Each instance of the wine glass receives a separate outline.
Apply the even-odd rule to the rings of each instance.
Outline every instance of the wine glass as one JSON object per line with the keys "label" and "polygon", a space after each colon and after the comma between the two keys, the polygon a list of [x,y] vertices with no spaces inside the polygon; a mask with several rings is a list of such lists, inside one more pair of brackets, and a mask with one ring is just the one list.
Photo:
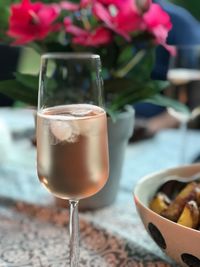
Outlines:
{"label": "wine glass", "polygon": [[68,200],[70,208],[69,232],[70,236],[70,267],[77,267],[79,254],[79,234],[78,211],[78,204],[79,200],[93,195],[99,191],[105,184],[108,178],[108,169],[109,169],[108,156],[107,123],[106,114],[103,108],[101,69],[101,64],[99,55],[79,53],[51,53],[42,55],[40,72],[38,101],[37,122],[37,168],[39,180],[44,186],[49,191],[55,196],[59,198]]}
{"label": "wine glass", "polygon": [[193,119],[200,114],[200,51],[200,46],[196,45],[191,46],[178,46],[174,47],[174,54],[171,55],[170,59],[168,72],[167,77],[171,84],[170,88],[167,91],[167,95],[185,105],[189,110],[179,109],[174,109],[170,107],[168,108],[168,112],[173,116],[179,120],[182,137],[181,163],[185,163],[185,151],[186,147],[187,127],[188,122]]}

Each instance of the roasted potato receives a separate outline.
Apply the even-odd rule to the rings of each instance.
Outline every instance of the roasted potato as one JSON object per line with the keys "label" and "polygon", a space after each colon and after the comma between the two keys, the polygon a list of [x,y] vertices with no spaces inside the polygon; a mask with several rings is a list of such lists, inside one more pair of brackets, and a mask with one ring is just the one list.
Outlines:
{"label": "roasted potato", "polygon": [[177,222],[177,221],[180,216],[182,212],[184,207],[188,201],[197,199],[196,198],[196,187],[198,186],[197,183],[193,182],[187,184],[178,194],[173,201],[172,200],[168,208],[162,211],[161,214],[164,217],[175,222]]}
{"label": "roasted potato", "polygon": [[163,193],[158,193],[151,201],[149,207],[150,205],[150,209],[159,214],[160,214],[165,210],[167,209],[170,203],[170,199]]}
{"label": "roasted potato", "polygon": [[198,227],[199,221],[199,209],[197,204],[196,201],[192,200],[188,202],[187,202],[177,222],[179,224],[192,228],[196,229]]}
{"label": "roasted potato", "polygon": [[187,184],[183,187],[176,186],[175,188],[173,184],[173,190],[171,190],[171,195],[168,195],[162,191],[158,192],[152,199],[149,204],[150,209],[162,216],[168,219],[177,223],[191,228],[200,230],[200,183],[193,182]]}

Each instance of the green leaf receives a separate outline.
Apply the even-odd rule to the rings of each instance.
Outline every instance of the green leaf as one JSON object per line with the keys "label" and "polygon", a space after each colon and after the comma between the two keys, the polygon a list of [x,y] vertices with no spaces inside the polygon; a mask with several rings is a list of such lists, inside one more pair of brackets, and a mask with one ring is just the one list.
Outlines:
{"label": "green leaf", "polygon": [[129,74],[128,78],[129,77],[133,77],[144,84],[145,81],[150,79],[151,74],[154,62],[154,60],[155,54],[154,56],[155,50],[151,48],[150,48],[146,50],[145,49],[145,54],[144,56],[132,70]]}
{"label": "green leaf", "polygon": [[37,75],[24,74],[17,72],[13,74],[15,75],[17,81],[23,85],[27,88],[31,88],[32,89],[37,90],[38,86],[38,82],[39,80],[38,75],[36,76]]}
{"label": "green leaf", "polygon": [[27,46],[33,49],[34,51],[35,49],[35,52],[39,53],[37,54],[42,54],[44,52],[42,48],[42,45],[38,42],[32,42],[27,45]]}
{"label": "green leaf", "polygon": [[118,62],[119,65],[124,64],[124,63],[129,61],[133,56],[133,46],[131,45],[126,46],[124,49],[123,48],[120,54],[119,53]]}
{"label": "green leaf", "polygon": [[9,15],[10,13],[9,14],[9,9],[7,5],[3,5],[3,3],[0,3],[0,24],[1,29],[0,34],[1,42],[6,43],[8,43],[8,39],[9,40],[11,39],[7,36],[6,32],[8,28]]}
{"label": "green leaf", "polygon": [[117,113],[112,111],[111,109],[107,108],[106,107],[106,112],[109,117],[111,117],[112,121],[115,122],[116,122],[117,116],[116,115]]}
{"label": "green leaf", "polygon": [[115,96],[110,102],[111,103],[109,108],[114,112],[119,110],[123,108],[126,104],[133,104],[140,101],[143,101],[149,98],[157,93],[157,89],[153,86],[151,86],[147,84],[143,85],[139,84],[135,85],[133,82],[131,87],[126,89],[124,88],[123,87],[123,92],[116,95]]}
{"label": "green leaf", "polygon": [[103,67],[109,69],[107,70],[111,70],[116,66],[117,62],[117,59],[119,54],[119,50],[116,44],[113,41],[113,43],[103,48],[103,47],[100,49],[95,50],[97,51],[93,51],[101,56],[102,65]]}
{"label": "green leaf", "polygon": [[[32,89],[36,92],[37,92],[39,84],[39,75],[24,74],[17,72],[16,71],[15,76],[17,81],[27,88],[31,88]],[[55,79],[46,77],[45,80],[46,88],[48,85],[48,89],[51,90],[55,89],[57,85],[56,81]]]}
{"label": "green leaf", "polygon": [[134,80],[122,78],[117,78],[113,79],[105,80],[104,83],[105,92],[108,93],[121,93],[128,88],[132,87],[134,84]]}
{"label": "green leaf", "polygon": [[105,100],[108,103],[107,108],[109,114],[113,117],[115,113],[122,109],[127,104],[133,105],[138,102],[150,102],[154,104],[167,107],[171,107],[176,110],[183,113],[188,114],[189,110],[186,106],[181,103],[163,95],[162,96],[162,91],[169,86],[169,82],[165,81],[156,81],[152,80],[140,81],[134,78],[130,79],[121,78],[123,79],[114,79],[106,81],[104,86],[107,93],[107,95],[111,97]]}
{"label": "green leaf", "polygon": [[132,59],[125,64],[127,65],[125,65],[119,69],[116,70],[112,73],[114,77],[122,78],[127,76],[128,73],[132,70],[133,70],[136,65],[139,64],[140,60],[141,62],[145,55],[145,50],[140,50],[135,56],[131,58]]}
{"label": "green leaf", "polygon": [[166,107],[170,107],[177,111],[188,115],[190,112],[189,108],[185,105],[177,101],[163,95],[157,94],[148,99],[146,99],[146,102],[148,102],[162,106]]}
{"label": "green leaf", "polygon": [[16,80],[6,80],[0,82],[0,92],[14,99],[15,100],[21,101],[28,104],[35,106],[37,105],[37,88],[34,89],[29,87],[24,86],[23,84]]}

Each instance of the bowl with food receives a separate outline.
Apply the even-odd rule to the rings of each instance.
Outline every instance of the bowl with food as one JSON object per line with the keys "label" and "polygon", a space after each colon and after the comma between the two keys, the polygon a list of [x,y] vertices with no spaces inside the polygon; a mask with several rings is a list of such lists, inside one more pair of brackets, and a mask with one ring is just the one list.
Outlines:
{"label": "bowl with food", "polygon": [[[134,189],[134,199],[138,213],[147,231],[154,241],[162,250],[165,253],[183,267],[200,267],[200,164],[193,164],[185,166],[181,166],[174,168],[163,170],[143,177],[137,184]],[[176,181],[180,178],[183,179],[183,182]],[[192,182],[191,177],[195,177]],[[170,182],[166,182],[166,180],[170,180]]]}

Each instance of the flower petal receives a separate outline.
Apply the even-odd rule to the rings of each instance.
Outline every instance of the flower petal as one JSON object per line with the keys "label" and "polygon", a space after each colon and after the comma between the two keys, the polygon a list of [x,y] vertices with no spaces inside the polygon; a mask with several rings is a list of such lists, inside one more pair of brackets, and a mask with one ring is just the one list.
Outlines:
{"label": "flower petal", "polygon": [[99,27],[94,30],[95,31],[90,32],[86,32],[85,30],[84,34],[77,35],[73,38],[73,42],[74,44],[78,44],[84,46],[98,47],[99,46],[109,44],[111,41],[112,43],[112,35],[111,31],[103,27]]}
{"label": "flower petal", "polygon": [[172,28],[172,24],[170,18],[170,16],[157,4],[152,4],[149,10],[144,14],[143,18],[146,25],[147,30],[155,37],[157,43],[160,44],[164,44],[166,41],[168,34],[169,30]]}
{"label": "flower petal", "polygon": [[59,5],[55,4],[43,4],[42,2],[38,2],[32,3],[28,0],[22,0],[21,3],[11,5],[10,9],[9,28],[7,32],[9,36],[17,39],[15,43],[20,44],[31,42],[31,41],[44,39],[50,32],[55,30],[58,25],[54,28],[54,22],[60,14],[60,9]]}
{"label": "flower petal", "polygon": [[75,11],[79,10],[79,5],[71,2],[69,1],[62,1],[60,4],[61,8],[65,10],[71,11]]}

